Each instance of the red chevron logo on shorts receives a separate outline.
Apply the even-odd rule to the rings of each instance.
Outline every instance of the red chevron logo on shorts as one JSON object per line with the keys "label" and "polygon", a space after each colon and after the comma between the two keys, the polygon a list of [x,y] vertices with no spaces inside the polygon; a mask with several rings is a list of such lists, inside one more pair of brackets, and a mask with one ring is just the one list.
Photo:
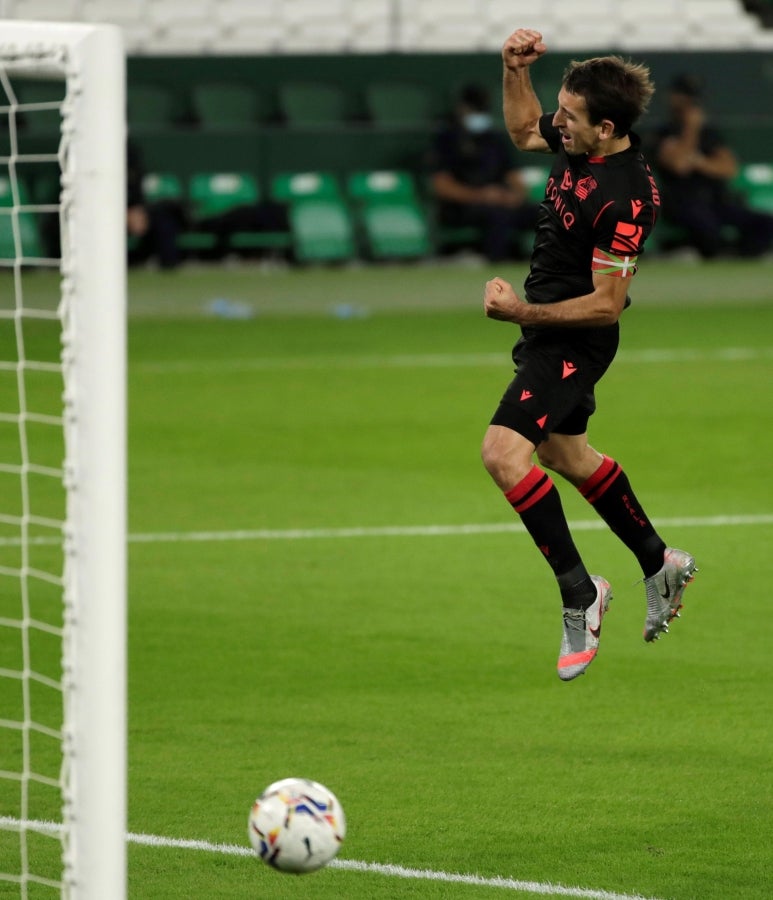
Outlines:
{"label": "red chevron logo on shorts", "polygon": [[563,361],[563,370],[562,379],[565,379],[570,376],[576,372],[577,368],[575,364],[569,361]]}
{"label": "red chevron logo on shorts", "polygon": [[548,417],[546,413],[545,415],[538,419],[537,422],[538,425],[541,429],[544,428],[546,421]]}
{"label": "red chevron logo on shorts", "polygon": [[533,395],[532,394],[529,390],[525,389],[521,391],[520,401],[522,402],[526,400],[531,399]]}

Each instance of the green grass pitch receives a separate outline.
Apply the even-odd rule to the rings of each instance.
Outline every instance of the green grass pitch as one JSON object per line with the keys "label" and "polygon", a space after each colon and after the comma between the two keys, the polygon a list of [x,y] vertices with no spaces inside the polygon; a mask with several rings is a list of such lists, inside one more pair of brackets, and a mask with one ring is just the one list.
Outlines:
{"label": "green grass pitch", "polygon": [[[585,677],[564,685],[554,672],[561,631],[560,603],[550,572],[479,463],[479,441],[511,373],[509,354],[517,329],[483,318],[480,298],[488,267],[430,266],[306,270],[192,267],[176,273],[134,272],[130,276],[129,373],[129,827],[131,834],[226,845],[219,850],[132,842],[129,846],[129,896],[133,899],[394,900],[398,898],[643,897],[665,900],[742,900],[769,897],[771,804],[770,597],[773,524],[773,266],[769,263],[692,265],[647,260],[632,285],[633,307],[624,314],[620,355],[600,386],[590,441],[622,464],[666,541],[694,553],[700,570],[671,633],[653,646],[643,643],[644,593],[635,561],[569,485],[558,485],[588,568],[609,578],[615,592],[597,658]],[[282,875],[228,848],[247,847],[246,822],[251,802],[264,785],[293,774],[329,784],[343,802],[350,828],[340,858],[436,873],[434,880],[337,867],[300,877]],[[207,313],[214,298],[227,299],[233,320]],[[507,265],[497,272],[521,286],[525,269]]]}

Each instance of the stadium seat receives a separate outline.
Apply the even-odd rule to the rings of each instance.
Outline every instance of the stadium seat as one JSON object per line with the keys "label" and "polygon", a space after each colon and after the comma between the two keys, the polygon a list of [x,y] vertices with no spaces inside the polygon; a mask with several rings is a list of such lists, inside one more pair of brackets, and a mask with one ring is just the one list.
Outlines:
{"label": "stadium seat", "polygon": [[[744,10],[744,4],[738,0],[682,0],[682,15],[692,24],[699,25],[710,19],[728,20],[739,16]],[[667,0],[661,0],[664,4]],[[669,1],[668,5],[673,6]]]}
{"label": "stadium seat", "polygon": [[152,31],[152,24],[148,22],[144,4],[138,3],[128,3],[124,0],[80,0],[80,15],[83,21],[99,23],[104,22],[114,24],[120,27],[124,40],[127,54],[143,53],[147,51],[148,44]]}
{"label": "stadium seat", "polygon": [[150,27],[147,43],[147,52],[162,54],[188,53],[192,54],[213,48],[216,40],[216,30],[212,26],[212,10],[210,0],[158,0],[148,4],[145,14]]}
{"label": "stadium seat", "polygon": [[294,51],[313,52],[340,51],[348,47],[353,28],[350,8],[355,5],[348,0],[327,0],[323,3],[318,0],[282,0],[275,10],[275,14],[283,23],[287,37]]}
{"label": "stadium seat", "polygon": [[240,172],[217,172],[215,173],[195,173],[190,180],[188,190],[188,201],[192,227],[180,236],[178,242],[181,249],[188,251],[213,251],[218,247],[219,237],[212,220],[221,215],[239,207],[258,203],[260,195],[256,179],[251,174]]}
{"label": "stadium seat", "polygon": [[353,225],[350,212],[341,194],[337,180],[331,174],[321,171],[274,175],[271,186],[272,200],[289,205],[289,215],[293,241],[293,251],[298,262],[326,262],[351,260],[356,254]]}
{"label": "stadium seat", "polygon": [[321,126],[340,125],[346,118],[347,99],[345,92],[336,85],[316,82],[292,82],[280,86],[278,91],[280,112],[289,126]]}
{"label": "stadium seat", "polygon": [[387,170],[351,173],[347,186],[348,194],[355,204],[368,255],[374,259],[405,258],[418,258],[427,256],[431,250],[427,217],[417,197],[413,178],[409,172]]}
{"label": "stadium seat", "polygon": [[749,206],[758,210],[773,213],[773,164],[765,163],[749,164],[741,166],[739,173],[734,182],[734,187],[743,194]]}
{"label": "stadium seat", "polygon": [[257,4],[252,0],[217,0],[214,10],[213,28],[218,29],[218,53],[232,53],[255,54],[276,50],[284,45],[286,34],[285,25],[276,14],[273,4]]}
{"label": "stadium seat", "polygon": [[627,0],[626,4],[618,4],[618,16],[627,25],[634,25],[641,22],[654,21],[672,22],[681,20],[682,16],[674,8],[674,0]]}
{"label": "stadium seat", "polygon": [[394,33],[393,7],[392,0],[358,0],[350,5],[349,15],[351,26],[349,38],[349,47],[351,51],[388,52],[393,49]]}
{"label": "stadium seat", "polygon": [[169,127],[174,122],[175,114],[175,97],[172,91],[167,87],[159,84],[141,83],[128,83],[127,88],[127,118],[130,129]]}
{"label": "stadium seat", "polygon": [[404,126],[433,127],[435,113],[432,90],[424,85],[402,82],[379,82],[368,85],[365,90],[366,109],[369,117],[374,124],[381,127],[399,127]]}
{"label": "stadium seat", "polygon": [[607,20],[599,21],[596,17],[586,18],[574,18],[562,23],[561,27],[557,32],[555,39],[551,38],[551,46],[574,50],[606,52],[609,47],[618,45],[621,38],[621,24],[617,16],[612,16]]}
{"label": "stadium seat", "polygon": [[219,172],[215,173],[198,173],[191,178],[188,196],[193,227],[182,235],[178,242],[180,249],[185,251],[221,254],[230,251],[241,253],[248,251],[284,251],[290,249],[292,242],[290,232],[280,224],[274,224],[274,216],[260,216],[265,210],[264,199],[256,178],[246,172]]}
{"label": "stadium seat", "polygon": [[541,202],[545,196],[545,189],[548,176],[550,172],[550,166],[545,166],[531,165],[522,167],[520,171],[521,176],[528,190],[530,200],[537,203]]}
{"label": "stadium seat", "polygon": [[143,192],[148,202],[181,201],[185,198],[182,183],[176,174],[167,172],[150,172],[143,177],[142,184]]}
{"label": "stadium seat", "polygon": [[658,50],[665,44],[669,46],[683,46],[690,36],[689,25],[683,20],[668,20],[654,19],[649,21],[644,20],[630,25],[623,29],[617,39],[618,46],[627,50],[637,50],[641,49]]}
{"label": "stadium seat", "polygon": [[79,10],[79,0],[15,0],[13,7],[13,16],[18,19],[31,20],[66,21],[78,19]]}
{"label": "stadium seat", "polygon": [[269,112],[268,103],[248,84],[233,82],[219,82],[194,85],[191,89],[191,98],[194,114],[199,125],[206,129],[213,129],[250,126],[268,117]]}
{"label": "stadium seat", "polygon": [[408,22],[399,37],[399,46],[402,51],[411,51],[468,52],[481,49],[485,45],[486,23],[479,17],[456,17],[442,14],[436,17],[430,16],[425,19]]}
{"label": "stadium seat", "polygon": [[760,31],[759,25],[754,17],[744,12],[736,11],[732,17],[713,16],[705,18],[697,25],[689,27],[685,41],[684,46],[690,49],[722,49],[731,50],[753,45],[755,38]]}
{"label": "stadium seat", "polygon": [[335,199],[341,197],[340,185],[333,175],[327,172],[308,171],[296,173],[279,173],[273,179],[271,185],[271,197],[278,202],[290,203],[312,199]]}

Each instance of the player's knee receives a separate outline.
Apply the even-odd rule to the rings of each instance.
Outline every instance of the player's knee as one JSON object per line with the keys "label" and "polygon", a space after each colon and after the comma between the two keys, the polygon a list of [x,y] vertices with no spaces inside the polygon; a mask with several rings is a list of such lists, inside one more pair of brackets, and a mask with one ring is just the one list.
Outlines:
{"label": "player's knee", "polygon": [[492,428],[487,433],[483,441],[481,449],[481,455],[484,466],[495,482],[505,490],[510,488],[528,474],[531,464],[529,445],[515,435],[503,430]]}
{"label": "player's knee", "polygon": [[481,458],[484,466],[488,473],[494,477],[494,473],[497,469],[500,461],[501,455],[496,446],[495,442],[493,442],[488,434],[484,438],[481,447]]}

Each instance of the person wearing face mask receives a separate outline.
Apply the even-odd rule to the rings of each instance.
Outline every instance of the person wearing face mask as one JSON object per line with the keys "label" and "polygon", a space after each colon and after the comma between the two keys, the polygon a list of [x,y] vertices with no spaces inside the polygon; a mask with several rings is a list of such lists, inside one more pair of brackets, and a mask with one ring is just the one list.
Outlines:
{"label": "person wearing face mask", "polygon": [[703,259],[711,259],[721,255],[759,256],[769,252],[773,244],[773,216],[750,208],[731,189],[731,181],[738,173],[739,165],[736,156],[719,131],[710,124],[702,102],[703,84],[697,77],[684,73],[671,82],[669,94],[669,119],[656,132],[654,157],[662,190],[664,219],[684,229],[687,236],[686,243],[695,247]]}
{"label": "person wearing face mask", "polygon": [[474,227],[480,236],[478,249],[491,261],[507,260],[518,253],[514,238],[517,232],[530,232],[535,225],[538,206],[528,200],[527,191],[515,162],[512,146],[502,131],[495,128],[487,93],[480,85],[470,84],[461,90],[456,104],[454,122],[435,136],[431,153],[431,190],[437,204],[437,217],[441,227]]}

